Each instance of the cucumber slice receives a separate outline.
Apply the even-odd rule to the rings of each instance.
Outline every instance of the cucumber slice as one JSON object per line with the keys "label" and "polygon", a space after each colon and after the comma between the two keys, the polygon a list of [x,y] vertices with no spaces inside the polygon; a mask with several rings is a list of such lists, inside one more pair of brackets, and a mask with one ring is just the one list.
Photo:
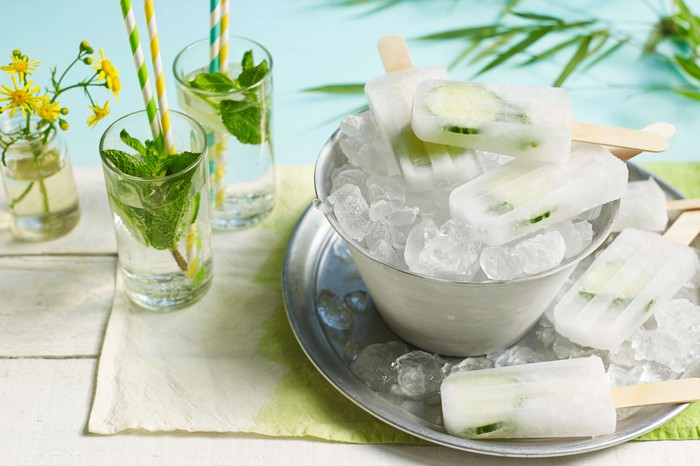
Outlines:
{"label": "cucumber slice", "polygon": [[[529,124],[531,120],[521,108],[508,102],[480,84],[459,82],[440,85],[430,90],[426,97],[426,107],[429,112],[437,116],[457,120],[472,120],[488,122],[505,122]],[[464,134],[478,134],[479,129],[456,124],[446,127],[448,131]]]}

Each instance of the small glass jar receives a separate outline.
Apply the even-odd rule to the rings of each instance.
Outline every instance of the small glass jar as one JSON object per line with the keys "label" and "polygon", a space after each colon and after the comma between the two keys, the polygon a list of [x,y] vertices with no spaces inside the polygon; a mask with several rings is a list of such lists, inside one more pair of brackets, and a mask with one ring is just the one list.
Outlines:
{"label": "small glass jar", "polygon": [[66,143],[54,127],[46,132],[38,130],[40,119],[29,117],[31,131],[28,136],[13,142],[15,134],[27,125],[27,118],[18,114],[13,118],[5,118],[0,121],[0,148],[4,153],[4,163],[0,163],[0,168],[8,206],[11,216],[10,228],[13,235],[20,240],[37,241],[57,238],[70,232],[78,223],[80,216],[79,200]]}

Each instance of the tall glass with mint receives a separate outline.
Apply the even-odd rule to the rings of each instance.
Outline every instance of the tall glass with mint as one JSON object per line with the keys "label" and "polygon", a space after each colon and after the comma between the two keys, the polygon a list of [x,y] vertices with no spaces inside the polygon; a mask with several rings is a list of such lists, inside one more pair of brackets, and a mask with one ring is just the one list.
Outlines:
{"label": "tall glass with mint", "polygon": [[169,311],[192,304],[204,295],[210,285],[212,277],[212,260],[206,134],[202,126],[188,116],[178,112],[170,111],[174,148],[171,153],[153,142],[146,112],[142,111],[125,116],[110,126],[105,132],[100,142],[100,152],[109,200],[113,215],[118,246],[119,267],[127,295],[137,306],[156,311]]}
{"label": "tall glass with mint", "polygon": [[271,130],[272,108],[272,59],[268,51],[261,45],[249,39],[231,36],[229,40],[229,57],[226,71],[209,72],[210,47],[208,39],[193,43],[180,52],[174,62],[173,69],[177,83],[178,101],[182,110],[204,126],[206,130],[209,149],[212,214],[212,226],[219,229],[233,230],[253,225],[265,218],[273,208],[275,200],[275,166]]}

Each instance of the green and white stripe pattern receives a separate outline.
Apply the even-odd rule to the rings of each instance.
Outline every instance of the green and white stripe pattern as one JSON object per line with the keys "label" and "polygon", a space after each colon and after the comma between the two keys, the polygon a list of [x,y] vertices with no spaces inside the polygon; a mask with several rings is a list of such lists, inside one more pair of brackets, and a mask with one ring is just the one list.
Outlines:
{"label": "green and white stripe pattern", "polygon": [[163,151],[164,143],[163,138],[158,117],[158,113],[148,77],[148,72],[146,67],[134,16],[130,0],[120,0],[121,8],[135,65],[149,122],[156,146],[159,151]]}
{"label": "green and white stripe pattern", "polygon": [[221,12],[219,0],[210,0],[210,60],[209,71],[214,72],[219,71],[220,31],[220,20]]}

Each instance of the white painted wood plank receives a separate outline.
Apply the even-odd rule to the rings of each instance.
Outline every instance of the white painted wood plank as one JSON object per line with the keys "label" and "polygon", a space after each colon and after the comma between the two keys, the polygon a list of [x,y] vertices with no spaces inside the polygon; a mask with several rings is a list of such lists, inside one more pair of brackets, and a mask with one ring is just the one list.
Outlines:
{"label": "white painted wood plank", "polygon": [[[93,388],[96,364],[95,359],[0,359],[0,464],[17,466],[90,465],[166,465],[170,466],[249,465],[330,465],[476,465],[495,466],[524,464],[525,460],[481,456],[437,446],[382,445],[352,445],[297,439],[252,438],[221,434],[147,434],[133,433],[108,436],[86,435],[85,429]],[[633,442],[590,454],[570,457],[533,460],[527,463],[540,466],[573,464],[598,466],[603,465],[628,466],[673,464],[679,466],[700,464],[700,441],[679,441],[675,442]]]}
{"label": "white painted wood plank", "polygon": [[63,237],[55,240],[42,242],[27,242],[15,240],[9,230],[9,214],[6,202],[4,189],[0,189],[0,255],[55,254],[116,254],[116,239],[103,176],[102,167],[78,167],[73,169],[79,194],[81,213],[81,217],[79,223],[70,233]]}
{"label": "white painted wood plank", "polygon": [[89,256],[25,256],[21,257],[0,257],[0,349],[0,356],[12,357],[29,356],[52,356],[95,355],[99,354],[105,327],[114,295],[116,258],[112,256],[93,257]]}

